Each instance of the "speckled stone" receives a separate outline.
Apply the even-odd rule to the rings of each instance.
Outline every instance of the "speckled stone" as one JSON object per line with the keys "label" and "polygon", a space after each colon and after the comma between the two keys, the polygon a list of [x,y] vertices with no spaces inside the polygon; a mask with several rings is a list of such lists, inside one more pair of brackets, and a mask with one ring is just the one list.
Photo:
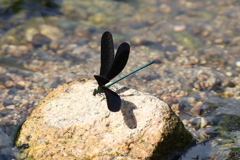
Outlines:
{"label": "speckled stone", "polygon": [[110,89],[120,91],[119,94],[122,100],[122,104],[121,111],[117,112],[110,112],[107,108],[106,100],[104,94],[99,94],[93,97],[93,91],[97,86],[96,81],[83,79],[78,79],[73,81],[65,83],[59,86],[53,91],[49,93],[47,97],[43,99],[27,119],[22,127],[16,142],[17,147],[27,143],[30,147],[24,150],[24,154],[35,159],[124,159],[146,159],[151,158],[162,159],[169,154],[178,149],[182,149],[191,142],[192,136],[184,127],[181,121],[170,108],[168,105],[157,98],[146,93],[142,93],[132,89],[129,89],[120,85],[115,85]]}

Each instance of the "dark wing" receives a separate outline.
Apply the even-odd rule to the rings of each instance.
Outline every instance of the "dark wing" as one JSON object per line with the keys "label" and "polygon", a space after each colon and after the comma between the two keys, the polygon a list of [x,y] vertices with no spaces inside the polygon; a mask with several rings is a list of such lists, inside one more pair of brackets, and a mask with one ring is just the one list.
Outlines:
{"label": "dark wing", "polygon": [[121,44],[118,49],[115,57],[114,62],[111,68],[106,77],[106,78],[110,80],[117,76],[124,68],[128,60],[129,55],[130,51],[130,45],[127,43],[125,42]]}
{"label": "dark wing", "polygon": [[118,112],[120,110],[121,106],[121,100],[118,94],[117,94],[111,90],[105,87],[102,87],[103,90],[106,96],[108,109],[113,112]]}
{"label": "dark wing", "polygon": [[100,87],[103,86],[109,82],[109,80],[104,77],[100,75],[94,75],[95,78],[97,82]]}
{"label": "dark wing", "polygon": [[114,48],[112,36],[110,32],[107,31],[103,33],[101,41],[101,60],[100,75],[106,77],[107,74],[110,70],[114,62]]}

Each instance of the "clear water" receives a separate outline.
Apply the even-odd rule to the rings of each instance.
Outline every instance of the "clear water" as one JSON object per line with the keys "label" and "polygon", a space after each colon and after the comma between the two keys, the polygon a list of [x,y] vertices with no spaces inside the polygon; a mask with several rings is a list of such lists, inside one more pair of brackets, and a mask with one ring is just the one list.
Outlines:
{"label": "clear water", "polygon": [[[239,102],[238,78],[240,69],[238,64],[240,60],[239,51],[239,35],[240,3],[235,0],[174,1],[160,0],[120,0],[84,1],[69,0],[65,1],[44,1],[44,3],[29,1],[0,1],[0,43],[1,47],[0,58],[0,81],[3,86],[8,79],[15,79],[14,85],[0,91],[1,111],[0,116],[1,136],[0,157],[10,159],[15,156],[13,138],[21,124],[43,97],[53,88],[66,81],[81,77],[93,78],[93,75],[99,72],[99,56],[100,35],[107,30],[112,32],[116,47],[123,41],[130,42],[132,49],[128,65],[122,75],[140,66],[139,62],[145,63],[155,59],[157,63],[154,68],[149,68],[128,78],[124,82],[128,87],[137,88],[142,91],[150,92],[169,104],[172,108],[174,104],[186,106],[178,113],[182,120],[193,121],[187,128],[197,135],[199,143],[187,151],[180,159],[239,159]],[[42,25],[49,25],[58,28],[63,35],[57,40],[57,46],[54,50],[54,44],[47,44],[40,47],[31,47],[31,42],[26,41],[26,34],[32,30],[40,32]],[[194,75],[198,71],[204,71],[203,67],[210,67],[207,76],[216,75],[213,79],[199,85],[189,82],[192,76],[206,78],[205,74]],[[204,105],[199,108],[201,114],[192,114],[191,109],[194,104],[189,102],[192,97],[196,103],[201,101]],[[20,46],[28,46],[28,52],[11,52],[9,45]],[[16,81],[19,77],[25,81],[31,81],[31,85],[19,88]],[[207,126],[201,126],[201,120],[207,120]],[[164,98],[167,94],[171,94],[171,100]],[[199,98],[203,91],[207,93],[203,98]],[[220,75],[221,85],[215,78]],[[186,91],[188,95],[181,95],[180,91]],[[226,82],[222,80],[221,76],[226,76]],[[186,66],[182,71],[178,66]],[[138,85],[146,81],[148,85]],[[171,88],[171,80],[176,88]],[[23,100],[27,101],[26,107]],[[164,80],[166,85],[161,84]],[[180,90],[176,94],[175,90]]]}

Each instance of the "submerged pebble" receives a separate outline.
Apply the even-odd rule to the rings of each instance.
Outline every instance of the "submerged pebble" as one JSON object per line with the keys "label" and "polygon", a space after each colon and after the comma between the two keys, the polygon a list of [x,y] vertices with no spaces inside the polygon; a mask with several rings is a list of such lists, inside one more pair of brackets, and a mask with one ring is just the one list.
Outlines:
{"label": "submerged pebble", "polygon": [[237,61],[236,64],[237,67],[240,67],[240,61]]}

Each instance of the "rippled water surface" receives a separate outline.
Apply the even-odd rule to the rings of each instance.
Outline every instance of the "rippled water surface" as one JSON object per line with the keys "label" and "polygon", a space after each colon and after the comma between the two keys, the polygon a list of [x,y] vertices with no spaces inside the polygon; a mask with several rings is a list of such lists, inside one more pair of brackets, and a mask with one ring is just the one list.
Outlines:
{"label": "rippled water surface", "polygon": [[0,159],[10,159],[16,157],[13,141],[19,127],[36,105],[54,88],[60,84],[80,77],[91,78],[99,72],[100,42],[102,33],[107,30],[113,34],[115,48],[124,41],[130,42],[131,48],[130,58],[121,76],[152,60],[156,60],[155,64],[127,78],[119,83],[129,87],[153,94],[168,104],[180,117],[188,130],[193,133],[197,143],[178,159],[240,159],[239,133],[240,123],[240,47],[240,2],[236,0],[181,0],[177,1],[171,0],[94,0],[32,1],[28,0],[20,1],[2,1],[0,3],[0,141]]}

